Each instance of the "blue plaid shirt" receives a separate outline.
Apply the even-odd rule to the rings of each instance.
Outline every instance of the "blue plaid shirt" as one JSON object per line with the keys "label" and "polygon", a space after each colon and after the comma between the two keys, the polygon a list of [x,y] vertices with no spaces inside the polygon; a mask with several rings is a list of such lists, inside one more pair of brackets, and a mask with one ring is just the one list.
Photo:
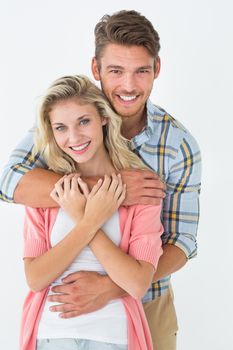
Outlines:
{"label": "blue plaid shirt", "polygon": [[[144,129],[129,142],[129,147],[140,156],[149,167],[158,173],[166,183],[167,187],[167,192],[163,207],[162,219],[164,227],[164,233],[162,237],[163,244],[172,244],[182,249],[188,259],[194,257],[197,252],[196,236],[199,217],[199,198],[201,175],[201,159],[199,147],[191,134],[177,121],[164,110],[148,101],[147,106],[147,123]],[[4,168],[0,181],[0,199],[9,202],[13,202],[13,197],[14,191],[21,177],[28,171],[36,167],[47,168],[42,156],[32,157],[31,153],[33,145],[33,134],[31,130],[11,154],[8,164]],[[170,281],[170,275],[151,285],[151,287],[142,301],[146,302],[160,296],[168,289]]]}

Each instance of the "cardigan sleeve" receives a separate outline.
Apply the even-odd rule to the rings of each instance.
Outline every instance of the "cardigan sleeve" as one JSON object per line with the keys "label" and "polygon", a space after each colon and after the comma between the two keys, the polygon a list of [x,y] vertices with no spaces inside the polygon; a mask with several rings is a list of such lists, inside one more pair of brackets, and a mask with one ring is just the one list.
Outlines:
{"label": "cardigan sleeve", "polygon": [[163,228],[160,217],[161,213],[161,206],[143,205],[136,205],[135,210],[131,225],[131,230],[129,244],[129,254],[138,260],[146,261],[152,264],[156,270],[159,258],[162,254],[162,243],[161,236],[163,232]]}
{"label": "cardigan sleeve", "polygon": [[43,209],[26,207],[25,211],[26,211],[24,223],[24,246],[23,257],[36,257],[41,255],[47,251],[47,245],[45,225],[44,211]]}

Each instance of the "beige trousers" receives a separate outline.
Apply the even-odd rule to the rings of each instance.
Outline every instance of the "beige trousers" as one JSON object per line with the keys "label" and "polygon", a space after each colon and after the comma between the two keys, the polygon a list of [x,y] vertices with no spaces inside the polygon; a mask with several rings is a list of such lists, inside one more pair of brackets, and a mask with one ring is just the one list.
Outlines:
{"label": "beige trousers", "polygon": [[147,318],[151,333],[153,344],[154,350],[176,350],[176,335],[178,328],[176,314],[174,305],[173,300],[174,299],[172,290],[170,287],[169,290],[160,297],[152,301],[147,302],[143,304],[145,312]]}

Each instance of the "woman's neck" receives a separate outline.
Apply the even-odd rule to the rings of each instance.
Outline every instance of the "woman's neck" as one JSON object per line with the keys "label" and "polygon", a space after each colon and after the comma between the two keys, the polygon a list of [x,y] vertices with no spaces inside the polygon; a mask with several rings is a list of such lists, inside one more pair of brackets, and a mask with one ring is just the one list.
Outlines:
{"label": "woman's neck", "polygon": [[106,155],[102,155],[102,157],[98,157],[98,159],[93,159],[88,162],[83,163],[79,163],[77,167],[78,171],[82,175],[87,177],[96,176],[110,175],[114,172],[116,172],[116,170],[113,165],[110,159],[108,154],[104,154]]}

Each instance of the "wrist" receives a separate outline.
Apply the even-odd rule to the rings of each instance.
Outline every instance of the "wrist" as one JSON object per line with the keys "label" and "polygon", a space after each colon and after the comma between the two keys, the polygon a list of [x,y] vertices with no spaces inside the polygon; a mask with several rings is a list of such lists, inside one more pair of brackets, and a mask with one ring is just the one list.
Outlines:
{"label": "wrist", "polygon": [[81,220],[77,221],[76,222],[76,227],[78,231],[90,237],[91,240],[95,235],[97,231],[94,226],[90,221],[84,219],[84,217],[82,217]]}
{"label": "wrist", "polygon": [[121,298],[129,294],[126,292],[111,280],[111,278],[107,275],[105,276],[103,276],[102,285],[105,294],[108,301]]}

